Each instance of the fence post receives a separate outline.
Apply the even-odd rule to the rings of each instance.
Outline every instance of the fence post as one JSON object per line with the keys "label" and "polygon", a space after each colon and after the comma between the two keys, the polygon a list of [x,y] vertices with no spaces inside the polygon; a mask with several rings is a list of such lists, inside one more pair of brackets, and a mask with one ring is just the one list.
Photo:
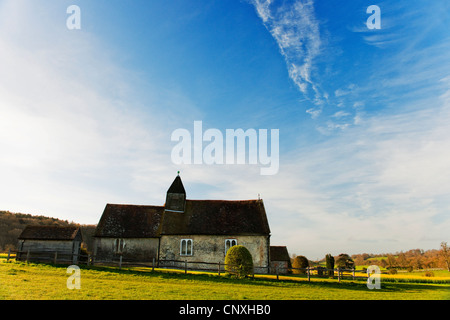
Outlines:
{"label": "fence post", "polygon": [[88,252],[87,262],[87,266],[90,266],[90,262],[91,256]]}
{"label": "fence post", "polygon": [[218,267],[218,274],[220,277],[221,271],[221,263],[219,260]]}
{"label": "fence post", "polygon": [[26,262],[28,265],[30,255],[30,251],[28,248],[27,253]]}
{"label": "fence post", "polygon": [[338,282],[342,281],[341,280],[341,272],[340,268],[337,268],[338,274]]}
{"label": "fence post", "polygon": [[310,269],[311,268],[307,267],[307,279],[309,283],[310,281]]}
{"label": "fence post", "polygon": [[120,255],[119,264],[119,268],[121,271],[122,263],[122,255]]}
{"label": "fence post", "polygon": [[55,251],[54,259],[54,263],[56,266],[57,262],[57,251]]}
{"label": "fence post", "polygon": [[154,271],[155,259],[153,256],[152,263],[152,271]]}
{"label": "fence post", "polygon": [[276,267],[276,277],[278,281],[279,279],[279,269],[277,265]]}
{"label": "fence post", "polygon": [[8,251],[7,262],[9,262],[11,250],[10,247]]}
{"label": "fence post", "polygon": [[185,274],[187,274],[187,261],[186,259],[184,265],[185,263]]}
{"label": "fence post", "polygon": [[354,268],[352,273],[353,277],[353,280],[355,280],[355,270]]}

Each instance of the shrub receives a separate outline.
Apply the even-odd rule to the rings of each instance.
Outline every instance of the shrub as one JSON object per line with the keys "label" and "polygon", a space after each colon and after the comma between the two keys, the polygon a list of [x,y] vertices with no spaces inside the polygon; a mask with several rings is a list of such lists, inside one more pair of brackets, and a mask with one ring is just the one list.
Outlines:
{"label": "shrub", "polygon": [[425,277],[434,277],[434,273],[430,271],[426,271],[424,274]]}
{"label": "shrub", "polygon": [[297,268],[305,268],[309,267],[309,263],[307,258],[303,256],[297,256],[294,260],[292,265],[294,274],[305,274],[306,272],[306,270],[297,270]]}
{"label": "shrub", "polygon": [[230,274],[238,278],[242,278],[252,274],[253,270],[253,260],[251,254],[245,246],[239,245],[235,245],[229,249],[225,258],[225,270]]}

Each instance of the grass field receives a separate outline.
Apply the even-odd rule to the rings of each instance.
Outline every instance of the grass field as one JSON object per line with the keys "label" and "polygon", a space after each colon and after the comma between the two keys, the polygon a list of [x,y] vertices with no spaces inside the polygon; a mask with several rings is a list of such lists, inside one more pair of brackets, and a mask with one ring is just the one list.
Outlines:
{"label": "grass field", "polygon": [[217,274],[172,272],[157,269],[153,272],[148,269],[140,270],[118,270],[114,268],[81,267],[81,289],[68,290],[66,283],[69,276],[66,272],[67,266],[56,266],[41,264],[28,264],[14,261],[7,263],[5,259],[0,259],[0,299],[43,300],[75,299],[104,300],[134,300],[145,299],[180,300],[186,299],[195,300],[226,300],[231,299],[235,300],[248,299],[255,300],[338,299],[342,300],[353,299],[363,300],[382,299],[408,300],[423,299],[437,299],[441,300],[450,299],[450,283],[421,283],[409,282],[405,283],[387,282],[381,282],[381,290],[369,290],[364,281],[343,280],[339,284],[337,280],[312,278],[310,283],[305,279],[280,277],[280,282],[268,276],[257,276],[253,279],[232,279],[227,276],[218,276]]}

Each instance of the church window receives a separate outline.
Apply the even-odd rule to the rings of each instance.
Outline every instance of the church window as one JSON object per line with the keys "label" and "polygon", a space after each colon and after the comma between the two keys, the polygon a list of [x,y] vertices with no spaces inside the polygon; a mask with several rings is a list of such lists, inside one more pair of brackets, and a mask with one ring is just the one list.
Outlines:
{"label": "church window", "polygon": [[187,256],[193,255],[193,249],[192,251],[193,245],[193,240],[191,239],[183,239],[181,240],[180,249],[180,255]]}

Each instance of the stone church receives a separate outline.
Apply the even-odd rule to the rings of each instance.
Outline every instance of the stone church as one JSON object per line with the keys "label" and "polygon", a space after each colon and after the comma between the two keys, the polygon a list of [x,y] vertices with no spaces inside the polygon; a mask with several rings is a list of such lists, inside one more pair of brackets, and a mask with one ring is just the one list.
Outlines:
{"label": "stone church", "polygon": [[181,179],[178,174],[167,192],[165,206],[107,204],[95,231],[94,239],[94,254],[97,260],[105,261],[116,260],[121,255],[124,261],[131,261],[148,262],[154,259],[162,264],[169,261],[178,261],[224,263],[225,256],[229,248],[234,245],[244,245],[252,255],[256,273],[264,273],[269,271],[270,261],[270,230],[263,202],[262,200],[241,200],[237,201],[217,200],[192,200],[186,199],[186,193]]}

